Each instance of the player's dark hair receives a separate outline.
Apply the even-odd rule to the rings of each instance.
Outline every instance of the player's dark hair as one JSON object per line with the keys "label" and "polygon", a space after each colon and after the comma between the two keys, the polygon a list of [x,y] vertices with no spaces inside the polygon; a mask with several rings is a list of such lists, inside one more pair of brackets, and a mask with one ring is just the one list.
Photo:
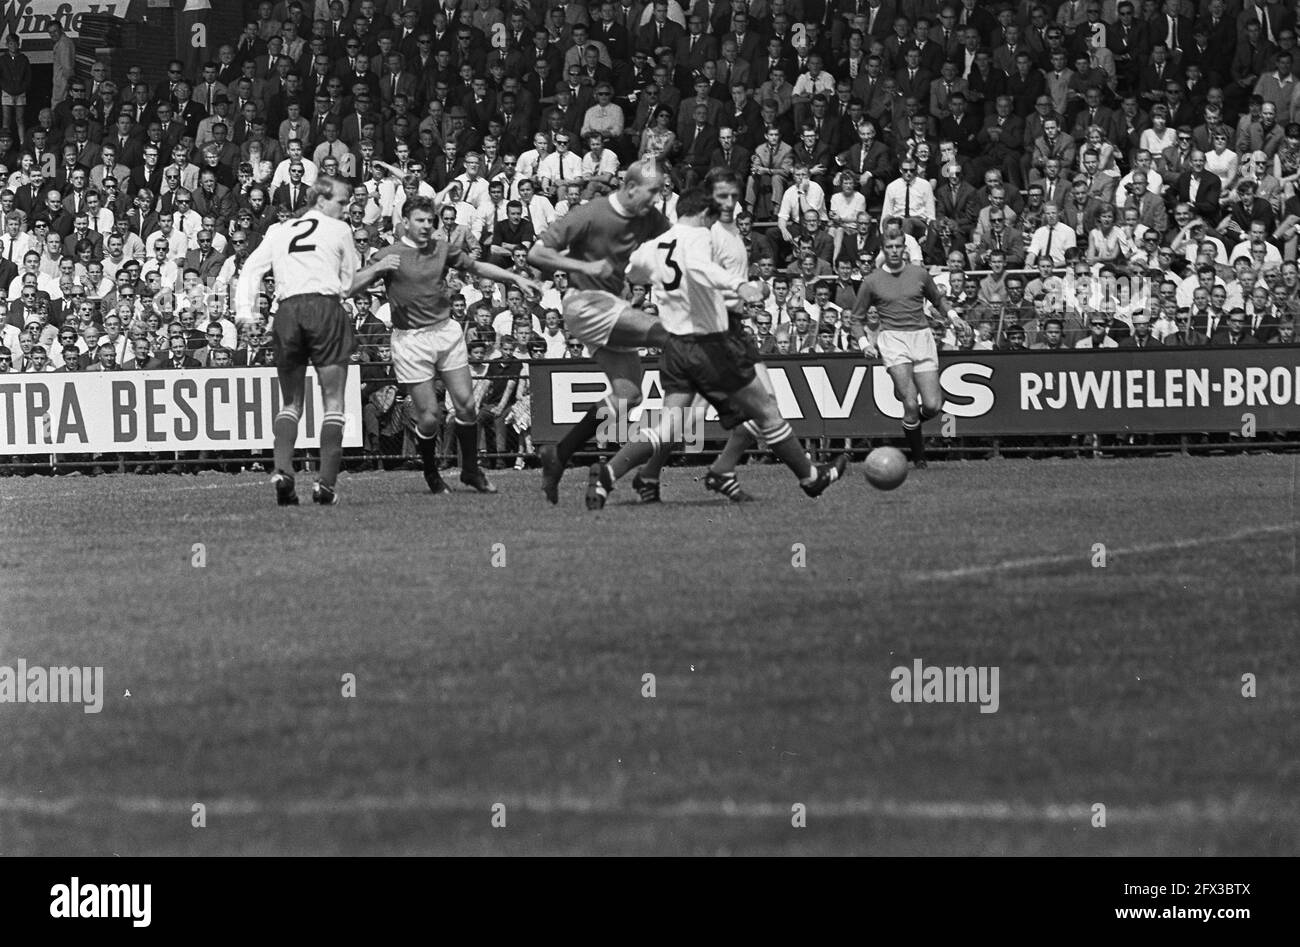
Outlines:
{"label": "player's dark hair", "polygon": [[418,211],[426,212],[436,217],[434,199],[423,195],[418,195],[405,201],[402,212],[404,218],[409,218],[413,212]]}
{"label": "player's dark hair", "polygon": [[739,187],[740,183],[740,179],[739,175],[729,168],[720,166],[711,169],[705,179],[705,186],[711,192],[720,183],[729,184]]}
{"label": "player's dark hair", "polygon": [[717,206],[713,200],[711,192],[702,187],[697,186],[687,190],[679,196],[676,209],[679,218],[696,216],[702,213],[708,213],[714,216],[718,214]]}

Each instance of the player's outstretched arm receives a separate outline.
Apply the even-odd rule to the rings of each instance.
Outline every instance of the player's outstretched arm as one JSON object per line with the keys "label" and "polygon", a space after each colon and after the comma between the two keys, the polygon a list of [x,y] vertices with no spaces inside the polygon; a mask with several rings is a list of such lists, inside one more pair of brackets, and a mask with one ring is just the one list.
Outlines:
{"label": "player's outstretched arm", "polygon": [[273,258],[270,239],[264,238],[244,262],[237,285],[235,304],[237,324],[251,322],[258,311],[257,302],[265,275],[272,269]]}
{"label": "player's outstretched arm", "polygon": [[547,271],[560,270],[581,273],[596,279],[604,279],[613,274],[614,269],[608,258],[603,258],[597,261],[584,261],[571,257],[565,253],[546,246],[539,240],[531,248],[528,255],[528,263]]}
{"label": "player's outstretched arm", "polygon": [[376,280],[388,273],[394,272],[400,267],[401,261],[399,255],[391,253],[378,258],[370,265],[358,271],[355,275],[347,292],[348,296],[356,295],[365,290]]}
{"label": "player's outstretched arm", "polygon": [[475,260],[468,268],[469,272],[476,276],[486,277],[496,282],[505,283],[512,283],[520,288],[528,299],[533,300],[541,297],[543,290],[540,284],[520,274],[506,270],[501,267],[491,263]]}

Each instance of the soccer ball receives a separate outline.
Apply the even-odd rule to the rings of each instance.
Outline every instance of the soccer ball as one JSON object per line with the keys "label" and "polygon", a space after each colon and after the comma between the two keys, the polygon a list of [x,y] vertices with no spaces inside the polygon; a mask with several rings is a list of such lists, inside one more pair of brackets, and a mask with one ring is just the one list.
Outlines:
{"label": "soccer ball", "polygon": [[901,451],[892,447],[882,447],[872,450],[867,456],[863,465],[865,478],[874,487],[881,490],[893,490],[903,483],[907,475],[907,460]]}

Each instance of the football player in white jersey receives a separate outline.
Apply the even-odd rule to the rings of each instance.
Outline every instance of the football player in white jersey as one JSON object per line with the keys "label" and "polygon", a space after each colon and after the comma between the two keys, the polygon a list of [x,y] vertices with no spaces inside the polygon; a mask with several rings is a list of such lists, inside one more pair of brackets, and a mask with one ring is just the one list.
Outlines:
{"label": "football player in white jersey", "polygon": [[630,283],[652,283],[661,321],[668,334],[660,360],[660,382],[665,396],[659,425],[642,440],[627,443],[608,464],[596,463],[590,467],[586,500],[588,509],[602,509],[617,478],[645,459],[648,451],[668,453],[684,434],[685,420],[699,394],[716,408],[723,427],[730,430],[746,419],[755,421],[772,451],[793,470],[806,494],[816,498],[847,468],[847,455],[840,455],[833,463],[814,466],[804,452],[788,423],[781,417],[774,398],[757,376],[750,346],[730,330],[728,301],[758,301],[762,292],[751,282],[737,286],[731,273],[712,261],[712,243],[708,230],[720,215],[709,191],[693,187],[678,199],[678,223],[665,233],[645,243],[632,254],[627,273]]}
{"label": "football player in white jersey", "polygon": [[391,256],[366,269],[360,269],[351,227],[341,219],[352,194],[348,183],[321,174],[310,189],[311,207],[298,217],[272,227],[242,266],[237,292],[237,319],[242,323],[253,321],[258,310],[256,302],[266,272],[273,272],[279,306],[271,329],[282,407],[273,422],[275,469],[272,479],[279,506],[298,505],[293,470],[293,454],[304,403],[305,375],[309,365],[317,371],[324,411],[321,423],[319,478],[313,489],[313,501],[322,505],[337,505],[336,481],[341,461],[344,424],[344,392],[348,368],[354,348],[353,325],[341,301],[367,285],[379,274],[395,268],[397,263]]}
{"label": "football player in white jersey", "polygon": [[[732,277],[734,287],[748,282],[748,252],[733,219],[739,206],[740,177],[729,169],[718,167],[710,172],[704,183],[719,211],[719,218],[710,228],[713,259]],[[764,446],[757,423],[748,419],[732,429],[723,450],[710,466],[705,479],[705,489],[722,494],[734,502],[750,501],[754,498],[740,487],[734,471],[744,453],[752,448]],[[762,361],[752,337],[744,331],[744,305],[738,296],[732,296],[730,308],[730,329],[746,346],[760,382],[772,393],[766,366]],[[642,502],[660,502],[660,465],[667,455],[657,453],[643,465],[633,481],[633,487]],[[755,284],[766,294],[766,285],[760,282]],[[705,403],[701,396],[696,403],[702,409]]]}

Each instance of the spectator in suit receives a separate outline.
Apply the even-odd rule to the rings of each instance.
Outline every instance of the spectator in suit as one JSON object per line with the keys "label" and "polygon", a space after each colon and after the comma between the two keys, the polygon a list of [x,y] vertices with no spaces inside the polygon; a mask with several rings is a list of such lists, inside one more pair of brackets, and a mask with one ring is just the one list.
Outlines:
{"label": "spectator in suit", "polygon": [[1244,308],[1235,308],[1229,311],[1226,325],[1217,330],[1209,341],[1210,345],[1231,347],[1244,346],[1252,346],[1260,343],[1247,329],[1247,317]]}
{"label": "spectator in suit", "polygon": [[964,242],[969,241],[972,235],[979,208],[975,189],[966,181],[961,164],[954,162],[944,168],[944,180],[935,193],[936,213],[938,221],[949,220]]}
{"label": "spectator in suit", "polygon": [[680,149],[679,154],[684,180],[684,189],[691,187],[709,171],[710,159],[719,143],[717,128],[708,121],[708,105],[701,102],[693,106],[693,121],[687,124],[680,136]]}
{"label": "spectator in suit", "polygon": [[988,215],[988,229],[976,232],[976,239],[970,252],[973,261],[981,266],[987,266],[990,254],[995,250],[1005,253],[1008,267],[1017,268],[1023,265],[1025,260],[1025,242],[1021,231],[1006,224],[1007,208],[995,210],[991,209]]}
{"label": "spectator in suit", "polygon": [[784,115],[790,112],[793,104],[792,99],[795,88],[786,80],[787,74],[784,65],[778,65],[771,70],[766,81],[759,88],[755,97],[759,102],[773,101],[777,103],[777,115]]}
{"label": "spectator in suit", "polygon": [[1171,189],[1172,199],[1177,202],[1190,204],[1195,214],[1206,219],[1210,219],[1220,214],[1221,179],[1205,169],[1205,153],[1193,150],[1190,154],[1190,167],[1178,176]]}
{"label": "spectator in suit", "polygon": [[782,140],[780,132],[773,126],[766,130],[762,144],[757,147],[751,159],[751,173],[747,203],[749,207],[754,208],[754,216],[759,219],[771,219],[780,205],[793,170],[793,149]]}
{"label": "spectator in suit", "polygon": [[717,38],[705,31],[707,26],[703,17],[692,11],[687,23],[688,33],[679,40],[675,46],[677,61],[686,68],[693,71],[702,70],[704,62],[717,59],[719,50]]}
{"label": "spectator in suit", "polygon": [[226,259],[225,255],[213,249],[213,232],[204,228],[197,233],[197,246],[186,254],[182,265],[185,271],[194,270],[203,284],[207,286],[214,285]]}
{"label": "spectator in suit", "polygon": [[658,50],[665,48],[675,50],[686,34],[682,27],[668,18],[668,3],[664,0],[654,0],[650,20],[638,29],[636,42],[637,47],[655,55]]}
{"label": "spectator in suit", "polygon": [[724,125],[718,129],[718,146],[710,156],[709,163],[711,167],[726,167],[740,178],[742,193],[750,171],[751,156],[748,150],[738,143],[736,130]]}
{"label": "spectator in suit", "polygon": [[293,213],[307,206],[308,200],[308,187],[303,183],[304,167],[301,162],[291,162],[288,169],[288,182],[277,188],[272,198],[273,204],[286,209]]}

